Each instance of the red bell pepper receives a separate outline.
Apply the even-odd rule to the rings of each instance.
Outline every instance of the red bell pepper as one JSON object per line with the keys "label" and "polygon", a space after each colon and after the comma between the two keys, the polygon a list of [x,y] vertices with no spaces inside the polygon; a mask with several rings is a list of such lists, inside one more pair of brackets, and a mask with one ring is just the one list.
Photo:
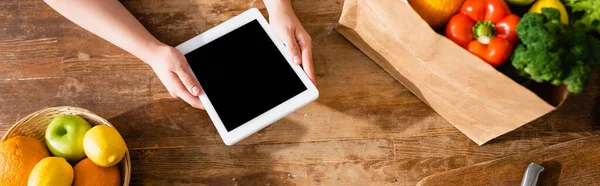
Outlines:
{"label": "red bell pepper", "polygon": [[452,17],[447,25],[445,34],[448,38],[477,56],[481,58],[492,66],[497,67],[506,61],[510,55],[518,39],[516,32],[516,27],[521,18],[516,15],[512,14],[507,4],[502,0],[466,0],[463,5],[460,12]]}

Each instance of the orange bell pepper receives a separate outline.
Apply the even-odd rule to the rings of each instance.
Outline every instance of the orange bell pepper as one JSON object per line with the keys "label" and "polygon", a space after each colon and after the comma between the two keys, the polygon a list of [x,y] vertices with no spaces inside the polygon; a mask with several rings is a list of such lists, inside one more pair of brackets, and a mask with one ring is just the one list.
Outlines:
{"label": "orange bell pepper", "polygon": [[516,27],[521,18],[516,15],[512,14],[507,4],[502,0],[466,0],[463,5],[460,12],[452,17],[447,25],[445,34],[448,38],[477,56],[481,58],[492,66],[496,67],[504,63],[511,54],[514,47],[518,39],[516,32]]}

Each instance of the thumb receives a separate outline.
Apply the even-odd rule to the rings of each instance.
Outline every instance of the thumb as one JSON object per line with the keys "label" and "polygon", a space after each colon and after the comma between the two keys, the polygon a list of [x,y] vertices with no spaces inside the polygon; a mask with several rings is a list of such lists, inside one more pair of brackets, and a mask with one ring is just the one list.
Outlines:
{"label": "thumb", "polygon": [[177,72],[177,76],[178,76],[182,83],[192,96],[199,96],[201,92],[199,83],[198,82],[194,76],[193,76],[189,70],[181,70]]}
{"label": "thumb", "polygon": [[[301,55],[299,47],[294,33],[288,33],[287,35],[283,37],[283,41],[289,51],[292,58],[291,58],[293,63],[298,64],[298,65],[302,63]],[[294,31],[289,31],[292,32]]]}

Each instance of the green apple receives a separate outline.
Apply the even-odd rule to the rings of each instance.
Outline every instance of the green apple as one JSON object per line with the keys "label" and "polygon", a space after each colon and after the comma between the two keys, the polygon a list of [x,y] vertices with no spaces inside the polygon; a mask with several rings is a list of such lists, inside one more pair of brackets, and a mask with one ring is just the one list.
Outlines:
{"label": "green apple", "polygon": [[54,156],[63,157],[68,161],[73,163],[78,161],[86,157],[83,147],[83,139],[86,133],[92,126],[84,119],[78,116],[74,115],[62,115],[54,118],[48,126],[45,135],[46,143],[50,151]]}
{"label": "green apple", "polygon": [[506,0],[506,2],[510,3],[508,4],[519,5],[523,6],[531,4],[536,0]]}

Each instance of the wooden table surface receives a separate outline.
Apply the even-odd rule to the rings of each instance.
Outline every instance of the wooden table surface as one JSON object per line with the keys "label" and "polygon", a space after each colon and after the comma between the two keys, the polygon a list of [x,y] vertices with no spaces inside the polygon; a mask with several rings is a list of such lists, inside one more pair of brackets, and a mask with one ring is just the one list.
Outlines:
{"label": "wooden table surface", "polygon": [[[133,56],[74,25],[39,0],[1,0],[0,5],[0,135],[4,134],[14,122],[30,113],[46,107],[68,105],[86,108],[106,118],[116,126],[126,140],[132,156],[132,185],[412,185],[429,175],[600,133],[600,83],[597,73],[586,92],[571,96],[564,105],[554,112],[480,147],[470,140],[442,118],[335,31],[336,24],[343,5],[343,0],[294,0],[296,13],[314,39],[314,59],[320,98],[316,101],[235,145],[230,147],[224,145],[205,112],[194,109],[177,99],[172,99],[149,67]],[[171,45],[176,45],[252,7],[257,7],[266,15],[263,2],[250,0],[123,0],[123,4],[160,40]]]}

